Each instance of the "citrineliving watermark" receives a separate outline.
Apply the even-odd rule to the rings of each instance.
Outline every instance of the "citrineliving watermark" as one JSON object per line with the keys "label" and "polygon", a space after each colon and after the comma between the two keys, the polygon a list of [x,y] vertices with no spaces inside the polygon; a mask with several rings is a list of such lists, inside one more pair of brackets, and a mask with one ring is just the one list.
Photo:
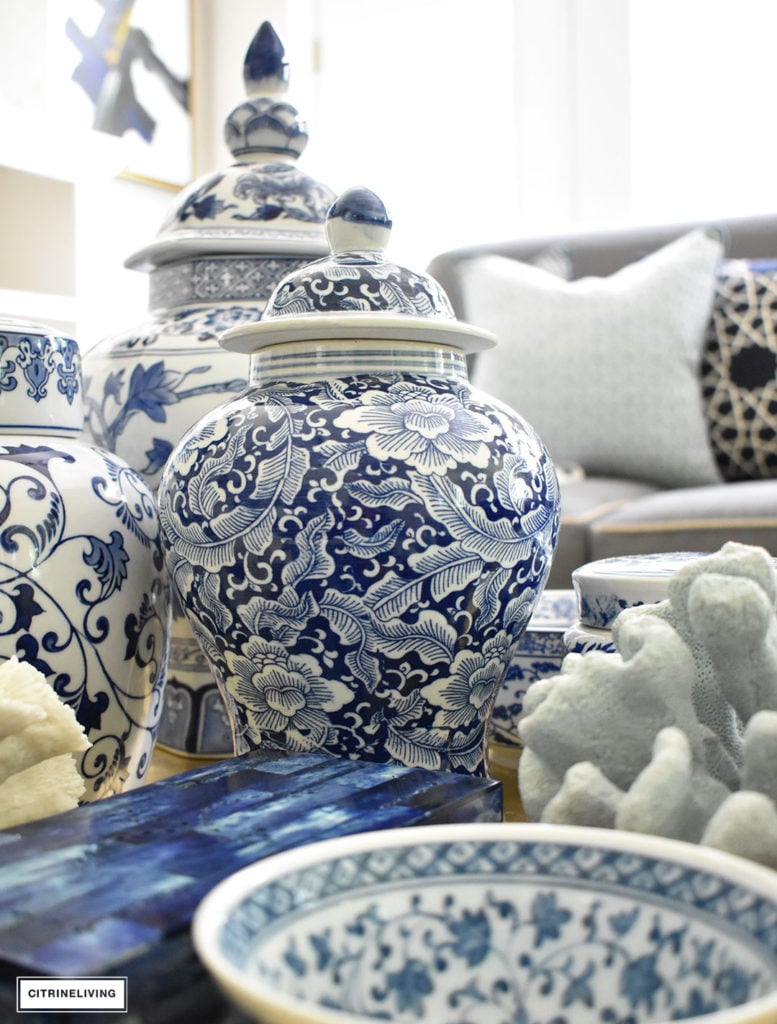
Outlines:
{"label": "citrineliving watermark", "polygon": [[61,1012],[66,1011],[89,1012],[109,1012],[126,1013],[128,1009],[127,1000],[128,992],[127,977],[91,976],[63,977],[48,977],[22,976],[17,978],[17,1012]]}

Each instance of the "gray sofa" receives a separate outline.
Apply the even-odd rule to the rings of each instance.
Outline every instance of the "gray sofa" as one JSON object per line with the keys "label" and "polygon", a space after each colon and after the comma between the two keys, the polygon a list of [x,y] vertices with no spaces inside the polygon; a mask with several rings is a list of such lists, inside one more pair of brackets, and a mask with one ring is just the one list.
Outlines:
{"label": "gray sofa", "polygon": [[[679,550],[714,551],[728,540],[761,545],[777,557],[777,442],[766,428],[759,433],[761,469],[739,474],[719,465],[720,453],[715,454],[718,478],[688,487],[684,478],[669,483],[639,472],[602,472],[599,458],[587,458],[561,473],[561,531],[549,587],[568,588],[573,568],[590,560],[615,555]],[[491,328],[488,306],[478,320],[474,318],[466,284],[468,271],[480,257],[493,254],[558,274],[568,282],[590,277],[606,278],[656,252],[699,227],[717,232],[721,245],[719,266],[731,267],[730,260],[748,261],[746,272],[767,273],[767,289],[774,276],[775,293],[751,322],[771,337],[777,335],[777,219],[777,215],[716,221],[712,224],[678,224],[565,236],[552,236],[476,245],[440,253],[427,268],[448,293],[458,317]],[[498,331],[501,365],[508,369],[518,357]],[[736,292],[728,297],[728,314],[736,317],[746,301]],[[710,296],[708,332],[713,332],[713,317],[718,297]],[[485,356],[475,356],[471,370],[473,382],[478,385],[478,366]],[[775,270],[761,268],[751,261],[775,259]],[[768,415],[777,414],[777,395],[768,401]],[[535,382],[537,388],[553,389],[547,380]],[[533,422],[518,402],[508,402]],[[702,393],[702,366],[698,365],[700,400]],[[712,417],[710,438],[717,427]]]}

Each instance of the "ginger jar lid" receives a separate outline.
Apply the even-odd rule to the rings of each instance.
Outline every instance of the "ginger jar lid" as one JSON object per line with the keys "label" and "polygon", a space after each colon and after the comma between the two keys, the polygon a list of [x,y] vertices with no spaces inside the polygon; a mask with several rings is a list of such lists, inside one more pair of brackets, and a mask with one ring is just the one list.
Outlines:
{"label": "ginger jar lid", "polygon": [[261,322],[243,325],[224,332],[219,343],[228,350],[249,353],[270,345],[294,341],[312,341],[328,339],[372,339],[429,341],[470,353],[494,346],[495,338],[491,333],[458,320],[442,287],[428,274],[408,269],[387,259],[385,253],[393,222],[382,200],[367,188],[356,186],[341,194],[330,207],[325,224],[331,254],[290,273],[277,284],[269,299]]}
{"label": "ginger jar lid", "polygon": [[0,433],[9,434],[43,433],[49,435],[75,436],[83,430],[83,396],[80,353],[77,341],[59,334],[52,328],[45,325],[0,315]]}
{"label": "ginger jar lid", "polygon": [[300,170],[295,163],[308,141],[308,130],[297,109],[285,99],[289,77],[284,48],[272,25],[266,20],[260,27],[246,52],[243,75],[247,97],[227,116],[223,133],[235,162],[223,170],[207,173],[182,190],[174,200],[154,241],[126,259],[126,267],[148,272],[162,265],[198,255],[234,254],[319,256],[327,252],[324,221],[335,192]]}

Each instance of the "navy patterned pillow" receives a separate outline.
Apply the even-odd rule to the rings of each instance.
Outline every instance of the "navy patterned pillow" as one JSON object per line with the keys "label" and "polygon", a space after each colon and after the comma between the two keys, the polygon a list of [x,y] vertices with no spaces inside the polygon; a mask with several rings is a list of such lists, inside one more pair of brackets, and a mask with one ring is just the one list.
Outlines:
{"label": "navy patterned pillow", "polygon": [[728,481],[777,478],[777,261],[729,260],[722,262],[718,273],[713,313],[704,347],[701,372],[703,400],[711,444],[722,475]]}

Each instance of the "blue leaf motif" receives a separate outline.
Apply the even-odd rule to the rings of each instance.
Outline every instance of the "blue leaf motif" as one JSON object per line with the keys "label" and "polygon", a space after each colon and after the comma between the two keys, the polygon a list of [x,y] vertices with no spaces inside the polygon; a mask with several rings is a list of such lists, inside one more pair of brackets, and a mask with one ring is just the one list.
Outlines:
{"label": "blue leaf motif", "polygon": [[146,474],[154,474],[163,469],[173,449],[173,445],[168,441],[161,438],[153,438],[152,447],[145,452],[148,459],[147,465],[143,471]]}
{"label": "blue leaf motif", "polygon": [[316,955],[316,968],[319,972],[326,969],[333,959],[333,955],[330,943],[330,930],[326,929],[321,935],[311,934],[310,941]]}
{"label": "blue leaf motif", "polygon": [[395,520],[378,529],[375,533],[368,537],[363,536],[353,529],[346,530],[343,535],[343,542],[345,549],[348,553],[361,558],[371,558],[388,551],[392,548],[399,534],[404,528],[403,520]]}
{"label": "blue leaf motif", "polygon": [[126,406],[128,410],[136,409],[142,412],[155,422],[165,422],[167,417],[164,407],[179,402],[179,397],[171,386],[173,374],[165,369],[164,361],[159,361],[146,369],[140,364],[135,365],[130,379]]}
{"label": "blue leaf motif", "polygon": [[289,946],[283,954],[283,958],[292,970],[297,976],[302,977],[307,974],[307,965],[304,959],[298,954],[294,940],[292,940]]}
{"label": "blue leaf motif", "polygon": [[554,891],[549,893],[538,893],[532,903],[532,912],[535,929],[535,946],[540,947],[545,940],[556,939],[560,937],[562,926],[572,918],[571,912],[557,905],[557,895]]}
{"label": "blue leaf motif", "polygon": [[348,491],[356,500],[370,507],[388,507],[399,511],[410,503],[418,502],[418,498],[412,489],[409,481],[395,478],[391,478],[375,483],[364,481],[355,481],[349,485]]}
{"label": "blue leaf motif", "polygon": [[470,505],[460,488],[449,479],[435,475],[419,477],[416,484],[424,499],[431,515],[442,523],[467,552],[479,555],[485,562],[495,562],[505,567],[512,567],[531,556],[533,539],[518,531],[511,520],[505,516],[491,521],[480,507]]}
{"label": "blue leaf motif", "polygon": [[652,1014],[654,1007],[655,995],[664,983],[656,971],[656,954],[646,954],[625,965],[621,975],[620,991],[629,1001],[632,1007],[636,1009],[643,1002]]}
{"label": "blue leaf motif", "polygon": [[453,658],[457,636],[456,631],[439,612],[423,612],[416,622],[407,622],[400,619],[394,619],[387,622],[376,620],[375,625],[380,635],[380,649],[400,658],[411,651],[417,651],[428,664],[441,660],[449,661]]}
{"label": "blue leaf motif", "polygon": [[376,623],[369,609],[359,597],[329,589],[320,601],[319,609],[339,636],[341,645],[354,648],[345,655],[349,670],[372,691],[380,682],[379,664],[376,655],[378,638],[375,628]]}
{"label": "blue leaf motif", "polygon": [[349,443],[348,444],[329,442],[321,445],[321,454],[326,457],[323,463],[324,468],[334,473],[341,473],[358,468],[364,456],[366,445],[362,443],[357,444]]}
{"label": "blue leaf motif", "polygon": [[443,729],[418,727],[411,729],[400,730],[389,729],[385,743],[386,751],[406,765],[431,769],[439,769],[450,742],[450,729]]}
{"label": "blue leaf motif", "polygon": [[696,960],[693,966],[694,973],[698,974],[701,978],[707,978],[711,976],[712,971],[712,967],[710,962],[715,949],[715,944],[714,940],[709,940],[708,942],[697,945]]}
{"label": "blue leaf motif", "polygon": [[478,965],[488,956],[491,946],[491,931],[487,916],[482,910],[475,913],[465,910],[460,921],[450,921],[448,927],[454,937],[453,949],[456,954],[464,959],[471,968]]}
{"label": "blue leaf motif", "polygon": [[12,624],[4,623],[6,627],[10,625],[8,632],[24,631],[29,633],[34,618],[43,613],[43,607],[35,600],[33,588],[27,583],[20,583],[11,595],[15,609],[15,620]]}
{"label": "blue leaf motif", "polygon": [[562,1006],[567,1007],[576,1002],[580,1002],[587,1007],[594,1007],[594,994],[589,982],[596,970],[594,963],[589,963],[585,971],[580,975],[571,979],[562,996]]}
{"label": "blue leaf motif", "polygon": [[473,600],[480,610],[477,621],[489,622],[495,619],[501,606],[500,595],[502,588],[510,584],[514,577],[510,569],[500,569],[491,576],[484,578],[475,589]]}
{"label": "blue leaf motif", "polygon": [[624,911],[617,914],[610,915],[608,919],[612,929],[619,936],[624,936],[629,932],[637,920],[640,914],[640,907],[635,907],[630,911]]}
{"label": "blue leaf motif", "polygon": [[394,993],[399,1013],[409,1010],[419,1017],[423,1014],[423,997],[428,995],[432,992],[434,987],[426,965],[417,959],[411,958],[397,972],[390,972],[387,976],[388,990]]}
{"label": "blue leaf motif", "polygon": [[96,537],[89,537],[90,545],[90,550],[83,555],[85,564],[94,570],[101,583],[99,600],[104,600],[120,588],[123,582],[127,577],[127,564],[129,560],[129,555],[125,549],[122,534],[116,531],[112,531],[110,541],[106,542]]}
{"label": "blue leaf motif", "polygon": [[692,1018],[715,1012],[721,1008],[717,1001],[708,1001],[698,989],[693,989],[690,994],[688,1005],[686,1009],[676,1009],[672,1016],[672,1020],[678,1020]]}
{"label": "blue leaf motif", "polygon": [[283,583],[287,586],[298,584],[302,579],[326,579],[335,572],[335,562],[326,550],[327,539],[334,523],[334,517],[330,508],[326,512],[312,518],[308,524],[300,530],[296,537],[297,557],[284,567],[282,574]]}
{"label": "blue leaf motif", "polygon": [[435,600],[442,600],[451,593],[458,592],[480,577],[483,567],[482,558],[465,551],[460,544],[452,544],[446,548],[438,547],[431,548],[417,557],[413,556],[409,559],[414,571],[414,576],[410,581],[391,572],[386,574],[369,589],[366,600],[378,618],[385,621],[402,615],[421,598],[424,586],[428,583]]}
{"label": "blue leaf motif", "polygon": [[123,380],[125,371],[123,369],[116,371],[111,371],[104,382],[103,389],[104,396],[113,398],[116,402],[120,402],[120,395],[123,384]]}

